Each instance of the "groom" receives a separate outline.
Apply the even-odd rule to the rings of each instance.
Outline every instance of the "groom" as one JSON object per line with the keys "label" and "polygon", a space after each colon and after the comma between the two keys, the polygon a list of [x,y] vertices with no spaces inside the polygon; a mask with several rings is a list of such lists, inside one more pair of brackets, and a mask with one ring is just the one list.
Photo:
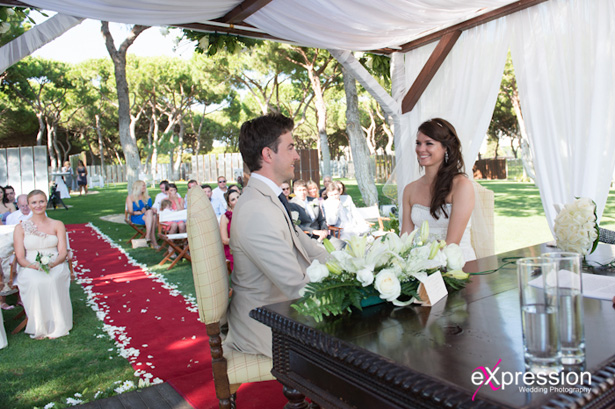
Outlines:
{"label": "groom", "polygon": [[234,271],[232,275],[233,296],[228,311],[229,332],[224,345],[242,352],[272,356],[272,337],[270,328],[248,317],[250,310],[263,305],[299,298],[299,291],[310,281],[305,271],[315,258],[324,262],[328,253],[293,224],[288,203],[280,187],[283,182],[294,177],[294,163],[299,159],[291,132],[294,125],[293,120],[280,114],[270,114],[245,122],[241,128],[239,138],[239,148],[245,164],[252,173],[249,181],[234,209],[230,235],[230,245],[234,259]]}

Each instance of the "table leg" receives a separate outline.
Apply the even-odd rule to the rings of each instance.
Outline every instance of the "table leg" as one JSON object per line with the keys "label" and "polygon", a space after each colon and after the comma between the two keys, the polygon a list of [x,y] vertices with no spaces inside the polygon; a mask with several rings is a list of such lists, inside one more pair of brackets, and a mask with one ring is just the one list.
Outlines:
{"label": "table leg", "polygon": [[284,407],[284,409],[309,409],[309,405],[305,400],[305,396],[298,391],[284,385],[283,388],[283,392],[285,396],[288,400],[288,403]]}

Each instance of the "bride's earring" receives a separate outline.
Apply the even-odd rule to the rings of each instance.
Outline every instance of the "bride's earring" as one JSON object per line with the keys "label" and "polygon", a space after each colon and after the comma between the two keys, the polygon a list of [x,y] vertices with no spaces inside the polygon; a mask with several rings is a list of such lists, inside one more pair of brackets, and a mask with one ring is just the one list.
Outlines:
{"label": "bride's earring", "polygon": [[445,156],[444,160],[445,158],[445,163],[448,163],[448,151],[445,152]]}

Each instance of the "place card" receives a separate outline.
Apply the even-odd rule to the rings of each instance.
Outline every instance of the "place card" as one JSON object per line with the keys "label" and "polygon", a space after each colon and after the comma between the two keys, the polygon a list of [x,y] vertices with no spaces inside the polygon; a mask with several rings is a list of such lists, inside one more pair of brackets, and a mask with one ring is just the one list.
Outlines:
{"label": "place card", "polygon": [[418,293],[421,300],[420,304],[424,306],[431,306],[435,304],[445,297],[448,293],[444,281],[440,272],[439,271],[430,275],[421,281],[418,289]]}

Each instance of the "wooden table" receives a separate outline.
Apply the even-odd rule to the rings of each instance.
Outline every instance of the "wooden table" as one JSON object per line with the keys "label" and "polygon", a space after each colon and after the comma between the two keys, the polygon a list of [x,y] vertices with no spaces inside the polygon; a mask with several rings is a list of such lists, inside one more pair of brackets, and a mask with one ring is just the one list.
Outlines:
{"label": "wooden table", "polygon": [[[281,382],[302,392],[324,408],[439,408],[443,407],[474,408],[508,407],[513,408],[547,407],[551,408],[574,407],[615,408],[615,312],[612,302],[585,298],[586,369],[592,372],[591,392],[587,394],[549,392],[545,394],[522,392],[514,385],[494,390],[485,383],[472,402],[472,396],[478,388],[470,379],[479,366],[494,368],[500,359],[499,372],[524,372],[523,346],[515,263],[511,264],[490,275],[473,276],[466,288],[449,296],[433,307],[409,307],[397,309],[386,303],[317,323],[312,318],[303,316],[290,307],[291,302],[270,305],[252,310],[251,316],[273,329],[273,375]],[[553,249],[544,244],[529,247],[467,263],[464,269],[469,272],[479,272],[499,267],[507,258],[536,256]],[[615,259],[615,247],[600,244],[598,259]]]}

